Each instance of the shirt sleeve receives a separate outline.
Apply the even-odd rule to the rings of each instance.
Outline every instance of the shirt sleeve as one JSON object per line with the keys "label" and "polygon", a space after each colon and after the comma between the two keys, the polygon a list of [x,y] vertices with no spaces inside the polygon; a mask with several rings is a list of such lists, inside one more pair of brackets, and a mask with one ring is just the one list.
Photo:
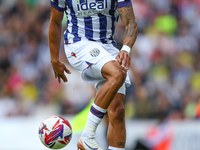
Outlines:
{"label": "shirt sleeve", "polygon": [[126,7],[132,5],[131,0],[118,0],[117,4],[117,8]]}
{"label": "shirt sleeve", "polygon": [[52,6],[57,10],[61,12],[65,11],[66,6],[65,1],[66,0],[50,0],[51,6]]}

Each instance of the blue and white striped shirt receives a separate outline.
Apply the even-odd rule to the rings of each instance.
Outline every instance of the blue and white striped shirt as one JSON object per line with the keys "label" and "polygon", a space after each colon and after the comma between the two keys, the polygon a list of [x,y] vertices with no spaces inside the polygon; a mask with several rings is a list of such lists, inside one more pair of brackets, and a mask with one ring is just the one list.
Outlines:
{"label": "blue and white striped shirt", "polygon": [[130,0],[51,0],[51,5],[56,9],[61,12],[65,11],[67,16],[67,28],[64,34],[65,43],[74,43],[79,41],[84,38],[86,38],[93,41],[99,41],[103,43],[111,43],[115,44],[115,41],[113,40],[113,36],[117,22],[118,18],[118,13],[116,9],[119,8],[132,5]]}

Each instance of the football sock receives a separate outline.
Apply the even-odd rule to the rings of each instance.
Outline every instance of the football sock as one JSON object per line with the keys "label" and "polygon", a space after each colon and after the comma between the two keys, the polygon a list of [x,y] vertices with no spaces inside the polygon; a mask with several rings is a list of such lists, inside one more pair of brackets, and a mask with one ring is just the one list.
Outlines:
{"label": "football sock", "polygon": [[102,108],[101,108],[94,103],[93,104],[91,107],[88,117],[86,125],[82,134],[82,138],[83,137],[91,135],[95,135],[96,129],[98,125],[99,125],[107,110]]}
{"label": "football sock", "polygon": [[110,146],[109,145],[108,150],[125,150],[125,148],[119,148]]}

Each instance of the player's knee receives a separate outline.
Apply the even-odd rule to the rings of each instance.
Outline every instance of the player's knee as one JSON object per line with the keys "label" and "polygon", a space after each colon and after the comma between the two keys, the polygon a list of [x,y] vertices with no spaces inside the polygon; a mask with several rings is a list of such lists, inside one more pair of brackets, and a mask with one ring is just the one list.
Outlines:
{"label": "player's knee", "polygon": [[124,82],[126,78],[126,72],[122,70],[118,69],[112,76],[111,81],[114,85],[114,86],[118,86],[121,87]]}
{"label": "player's knee", "polygon": [[112,110],[109,110],[108,114],[109,112],[109,119],[111,123],[120,123],[124,121],[125,117],[125,111],[124,107],[120,105],[121,106],[116,106],[118,107]]}

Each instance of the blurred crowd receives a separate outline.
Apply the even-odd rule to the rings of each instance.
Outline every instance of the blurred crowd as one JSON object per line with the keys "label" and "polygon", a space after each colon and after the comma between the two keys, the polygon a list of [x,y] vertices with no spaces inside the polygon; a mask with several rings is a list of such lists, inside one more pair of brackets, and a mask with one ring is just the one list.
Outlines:
{"label": "blurred crowd", "polygon": [[[131,53],[132,63],[129,73],[132,80],[132,85],[128,88],[125,103],[127,118],[148,119],[161,119],[165,118],[174,119],[194,119],[200,117],[200,0],[132,0],[132,2],[138,27],[138,37]],[[60,56],[62,61],[66,63],[67,67],[72,71],[72,75],[67,75],[68,79],[68,83],[59,83],[54,77],[53,71],[51,66],[48,42],[48,29],[50,14],[50,1],[28,0],[0,0],[0,117],[7,116],[53,114],[76,114],[84,108],[94,96],[94,90],[92,86],[83,82],[80,76],[69,64],[66,59],[63,48],[63,44],[61,44]],[[119,50],[122,45],[124,29],[123,24],[120,19],[116,28],[115,38],[118,43]],[[63,32],[66,27],[66,21],[64,18],[63,25]]]}
{"label": "blurred crowd", "polygon": [[[1,0],[0,3],[0,116],[32,115],[51,115],[60,113],[61,114],[75,114],[85,107],[93,95],[91,94],[89,86],[80,80],[80,75],[75,72],[68,78],[70,82],[67,84],[59,84],[57,80],[55,79],[51,65],[48,43],[48,30],[50,14],[50,1],[24,0]],[[67,63],[63,52],[63,48],[61,48],[61,59]]]}

